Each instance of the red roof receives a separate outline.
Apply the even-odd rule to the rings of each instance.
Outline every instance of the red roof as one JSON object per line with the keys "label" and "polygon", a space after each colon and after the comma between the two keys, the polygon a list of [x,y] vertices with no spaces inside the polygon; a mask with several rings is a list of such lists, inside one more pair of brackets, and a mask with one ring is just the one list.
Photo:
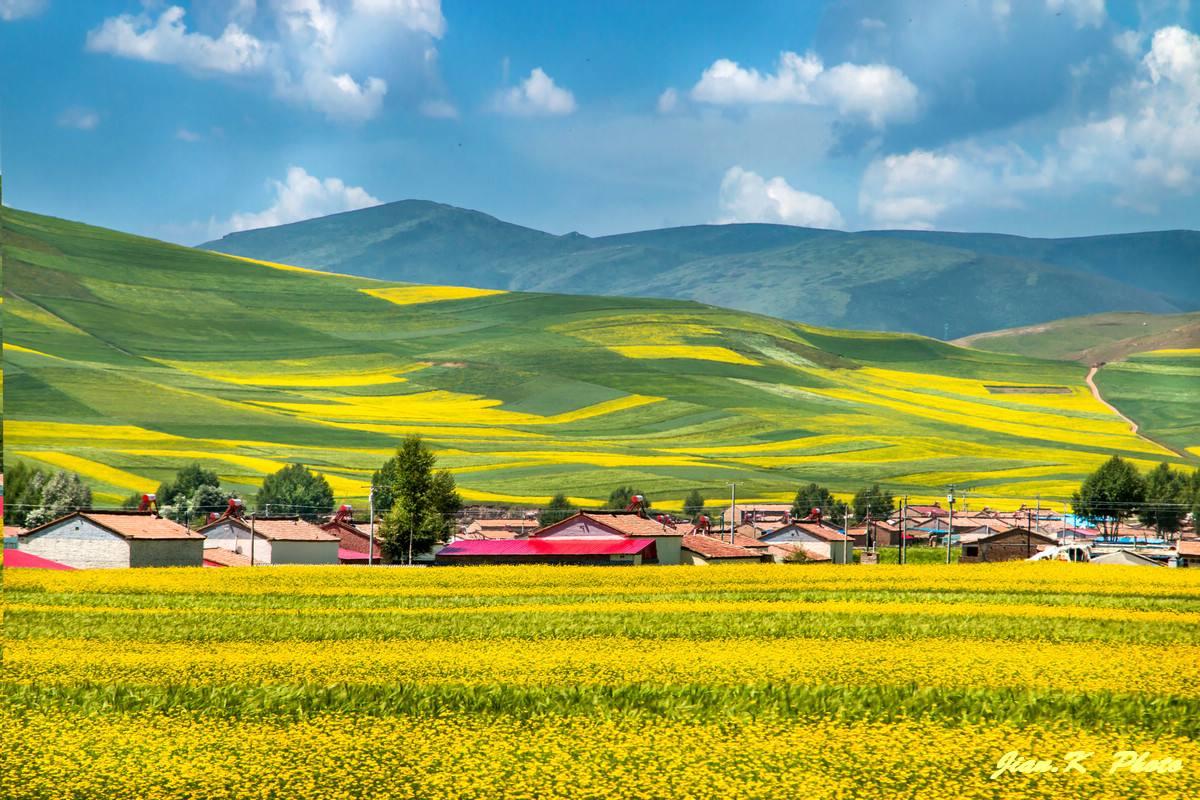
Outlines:
{"label": "red roof", "polygon": [[22,538],[38,533],[71,519],[78,517],[84,518],[112,533],[127,539],[204,539],[201,534],[191,531],[187,527],[158,516],[154,513],[136,512],[103,512],[77,511],[21,533]]}
{"label": "red roof", "polygon": [[15,549],[4,549],[3,554],[3,568],[34,568],[54,570],[72,571],[73,567],[26,552]]}
{"label": "red roof", "polygon": [[361,561],[366,562],[370,560],[370,554],[349,549],[343,548],[338,548],[338,557],[340,561]]}
{"label": "red roof", "polygon": [[734,558],[761,558],[761,553],[757,550],[722,541],[714,537],[706,535],[685,535],[682,539],[682,547],[709,559]]}
{"label": "red roof", "polygon": [[653,539],[632,538],[619,540],[608,539],[594,540],[576,539],[564,540],[531,538],[516,540],[468,540],[453,542],[438,552],[437,557],[476,556],[581,556],[643,553],[655,544]]}
{"label": "red roof", "polygon": [[1200,541],[1179,541],[1177,544],[1177,553],[1182,556],[1200,556]]}
{"label": "red roof", "polygon": [[948,516],[948,512],[938,505],[911,505],[907,508],[912,512],[929,516],[934,517]]}

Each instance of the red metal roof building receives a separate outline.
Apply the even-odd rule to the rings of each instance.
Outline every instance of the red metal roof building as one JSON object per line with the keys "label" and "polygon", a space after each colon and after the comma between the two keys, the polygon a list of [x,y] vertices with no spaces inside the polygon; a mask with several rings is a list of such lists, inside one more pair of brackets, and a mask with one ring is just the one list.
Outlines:
{"label": "red metal roof building", "polygon": [[530,537],[526,539],[488,540],[469,540],[453,542],[437,552],[435,559],[437,564],[489,564],[540,563],[563,564],[622,564],[635,565],[655,561],[656,555],[654,539],[629,537],[585,539],[562,539]]}
{"label": "red metal roof building", "polygon": [[3,568],[7,569],[20,568],[32,568],[65,571],[73,571],[74,567],[41,557],[31,553],[21,551],[17,549],[10,548],[3,551]]}

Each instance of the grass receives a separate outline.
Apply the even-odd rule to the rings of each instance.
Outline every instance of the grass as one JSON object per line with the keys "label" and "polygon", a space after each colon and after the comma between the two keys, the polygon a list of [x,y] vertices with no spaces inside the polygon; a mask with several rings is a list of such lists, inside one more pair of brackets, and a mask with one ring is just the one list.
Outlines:
{"label": "grass", "polygon": [[[636,484],[669,510],[695,487],[711,498],[724,497],[732,480],[745,500],[789,500],[797,484],[817,480],[844,494],[876,481],[918,500],[940,497],[947,482],[970,488],[965,502],[1011,507],[1039,493],[1048,502],[1066,497],[1084,475],[1115,452],[1144,466],[1185,459],[1139,437],[1088,394],[1079,365],[964,349],[916,336],[828,330],[681,301],[433,289],[286,269],[5,209],[5,456],[49,468],[69,465],[92,483],[100,504],[154,488],[183,464],[197,460],[241,493],[253,492],[264,474],[288,462],[304,462],[328,476],[339,500],[364,504],[369,476],[406,433],[422,433],[456,476],[466,500],[538,504],[557,492],[598,504],[616,484]],[[1064,387],[1065,394],[990,394],[985,385]],[[1122,406],[1154,401],[1132,386],[1117,397]],[[1186,425],[1171,440],[1195,448],[1200,440]]]}
{"label": "grass", "polygon": [[1102,754],[1132,748],[1184,759],[1186,770],[1164,776],[1109,776],[1099,764],[1090,775],[1005,783],[1005,797],[1193,797],[1200,788],[1200,723],[1191,712],[1200,695],[1200,573],[1055,563],[982,565],[750,565],[629,569],[567,567],[175,569],[57,572],[5,571],[4,702],[0,722],[40,742],[0,773],[0,794],[8,798],[211,797],[465,797],[508,796],[631,797],[681,793],[697,797],[773,797],[799,790],[813,797],[996,797],[995,760],[1005,752],[1089,750]]}

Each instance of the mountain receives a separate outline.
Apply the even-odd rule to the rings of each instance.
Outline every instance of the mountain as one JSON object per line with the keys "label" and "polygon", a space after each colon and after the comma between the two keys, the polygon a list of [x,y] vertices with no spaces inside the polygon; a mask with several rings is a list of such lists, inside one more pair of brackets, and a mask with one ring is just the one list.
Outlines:
{"label": "mountain", "polygon": [[765,224],[703,225],[594,237],[574,233],[558,236],[507,223],[482,213],[420,200],[407,200],[281,226],[235,233],[201,247],[231,254],[380,279],[525,291],[687,299],[814,324],[860,329],[958,336],[1090,313],[1121,311],[1172,313],[1200,309],[1200,231],[1172,231],[1070,239],[1033,239],[1014,236],[913,231],[872,231],[855,233]]}
{"label": "mountain", "polygon": [[[1115,452],[1145,465],[1180,458],[1142,437],[1088,392],[1081,365],[972,350],[913,335],[835,331],[682,300],[507,292],[375,281],[232,257],[5,208],[2,213],[4,269],[5,444],[8,458],[81,473],[94,485],[100,503],[150,489],[191,461],[216,471],[227,485],[246,493],[286,462],[302,462],[326,474],[339,498],[363,503],[370,475],[406,434],[421,433],[455,474],[467,501],[540,503],[558,490],[594,505],[619,484],[634,485],[668,509],[696,487],[716,504],[734,480],[743,499],[790,500],[798,483],[817,480],[845,493],[875,481],[917,498],[940,497],[947,482],[965,489],[964,502],[1016,505],[1023,498],[1068,496],[1085,473]],[[756,230],[702,229],[710,252]],[[555,248],[559,238],[518,229],[507,233]],[[487,241],[495,223],[480,217],[474,233]],[[762,237],[804,235],[768,227]]]}

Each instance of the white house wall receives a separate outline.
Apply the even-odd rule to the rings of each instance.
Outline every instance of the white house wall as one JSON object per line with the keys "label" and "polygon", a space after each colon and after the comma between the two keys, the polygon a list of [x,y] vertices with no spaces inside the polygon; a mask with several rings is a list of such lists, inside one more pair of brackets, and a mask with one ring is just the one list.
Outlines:
{"label": "white house wall", "polygon": [[[250,532],[230,523],[223,523],[205,531],[206,539],[204,543],[205,548],[217,547],[248,556],[250,555]],[[260,535],[254,536],[253,559],[256,564],[267,564],[274,563],[272,559],[272,543]]]}
{"label": "white house wall", "polygon": [[126,540],[82,517],[75,517],[64,521],[20,540],[20,550],[67,565],[76,569],[123,568],[130,566],[130,546]]}
{"label": "white house wall", "polygon": [[129,559],[129,567],[139,567],[202,566],[202,551],[204,542],[199,539],[135,539],[128,542],[130,550]]}

